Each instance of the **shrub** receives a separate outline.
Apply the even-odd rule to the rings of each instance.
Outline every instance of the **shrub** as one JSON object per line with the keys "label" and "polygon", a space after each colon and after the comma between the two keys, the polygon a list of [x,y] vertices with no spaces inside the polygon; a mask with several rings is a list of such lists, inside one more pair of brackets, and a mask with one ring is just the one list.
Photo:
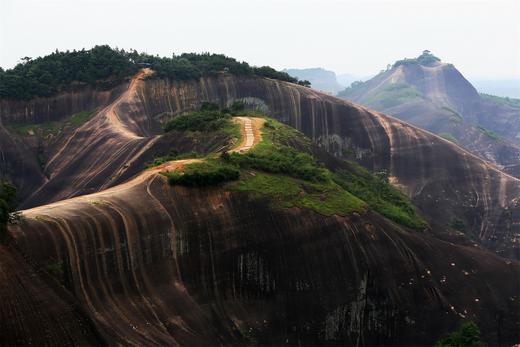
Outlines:
{"label": "shrub", "polygon": [[214,162],[210,162],[206,161],[206,162],[187,165],[182,172],[176,171],[166,173],[170,185],[175,185],[177,184],[190,187],[214,186],[228,181],[237,180],[241,174],[235,167]]}
{"label": "shrub", "polygon": [[325,170],[318,167],[313,157],[306,153],[300,152],[291,147],[282,145],[274,146],[265,143],[259,145],[254,149],[245,154],[231,153],[231,161],[244,168],[251,168],[272,173],[282,173],[294,177],[314,181],[322,181],[326,179]]}
{"label": "shrub", "polygon": [[8,181],[4,179],[0,179],[0,236],[5,233],[7,224],[16,221],[20,216],[14,212],[16,207],[16,188],[13,184]]}
{"label": "shrub", "polygon": [[477,325],[473,322],[466,322],[456,331],[442,338],[436,343],[435,347],[476,347],[485,346],[481,339],[480,331]]}
{"label": "shrub", "polygon": [[376,174],[372,174],[365,169],[354,163],[350,163],[353,167],[349,170],[339,170],[333,174],[334,181],[348,191],[357,197],[365,201],[371,208],[394,222],[419,230],[425,227],[426,223],[416,214],[414,207],[407,197],[396,188],[389,183],[386,175],[382,172]]}
{"label": "shrub", "polygon": [[167,132],[174,130],[181,131],[197,131],[206,132],[219,130],[227,124],[231,118],[230,114],[225,114],[217,110],[201,110],[201,111],[175,117],[175,118],[165,124],[164,129]]}

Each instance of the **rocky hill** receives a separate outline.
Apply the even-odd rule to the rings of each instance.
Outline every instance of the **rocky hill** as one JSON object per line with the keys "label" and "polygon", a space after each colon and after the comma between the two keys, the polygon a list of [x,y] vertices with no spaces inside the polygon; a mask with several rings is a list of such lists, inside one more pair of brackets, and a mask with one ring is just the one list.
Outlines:
{"label": "rocky hill", "polygon": [[292,76],[301,80],[308,80],[311,84],[314,89],[334,95],[345,88],[338,82],[336,74],[332,71],[326,70],[322,68],[309,68],[305,69],[288,69],[282,70]]}
{"label": "rocky hill", "polygon": [[465,148],[474,154],[494,164],[512,175],[519,176],[518,165],[520,158],[520,140],[518,136],[520,129],[520,107],[504,102],[498,98],[483,98],[453,65],[444,63],[426,50],[422,55],[415,59],[407,59],[396,62],[392,67],[363,83],[356,83],[339,94],[339,96],[393,116],[434,133]]}
{"label": "rocky hill", "polygon": [[[0,256],[6,284],[21,278],[26,286],[3,286],[2,298],[21,303],[0,311],[1,320],[12,334],[1,336],[7,344],[41,341],[49,333],[61,344],[60,336],[75,336],[77,343],[205,345],[270,344],[429,345],[467,319],[476,321],[489,345],[507,345],[518,341],[518,317],[520,206],[520,181],[446,140],[385,115],[293,83],[259,76],[236,76],[224,70],[216,75],[181,81],[154,78],[151,70],[142,70],[125,83],[103,92],[90,88],[27,101],[3,100],[0,115],[2,122],[2,169],[20,187],[24,219],[8,229],[12,244]],[[187,112],[199,110],[207,101],[227,110],[241,104],[250,116],[269,116],[297,130],[267,122],[262,131],[284,147],[270,149],[263,140],[250,157],[216,156],[229,145],[229,132],[164,132],[163,124]],[[240,168],[238,180],[209,187],[171,186],[158,169],[144,169],[160,157],[167,163],[182,154],[194,152],[213,160],[236,160]],[[32,307],[49,321],[59,320],[67,311],[70,325],[52,325],[28,335],[24,328],[35,317],[18,307]],[[17,262],[35,272],[38,280],[30,281],[31,276],[8,265]],[[45,290],[38,302],[30,298],[41,288]],[[414,224],[402,216],[425,221]],[[300,166],[286,166],[288,160]]]}

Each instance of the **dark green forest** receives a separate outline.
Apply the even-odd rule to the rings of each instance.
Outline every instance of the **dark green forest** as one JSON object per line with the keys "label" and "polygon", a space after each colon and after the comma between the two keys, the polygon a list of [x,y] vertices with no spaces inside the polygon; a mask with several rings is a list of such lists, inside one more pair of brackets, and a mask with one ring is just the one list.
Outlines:
{"label": "dark green forest", "polygon": [[174,80],[186,80],[197,79],[203,76],[213,76],[223,72],[239,76],[250,76],[254,75],[310,86],[309,81],[300,81],[283,72],[278,71],[268,66],[254,67],[245,62],[241,62],[221,54],[199,53],[185,53],[168,57],[161,57],[139,52],[132,50],[114,49],[106,45],[102,45],[86,50],[60,52],[58,50],[47,56],[35,58],[25,57],[12,69],[4,70],[0,67],[0,98],[7,99],[26,100],[36,97],[48,97],[67,90],[89,85],[99,89],[109,89],[129,78],[138,71],[142,63],[149,64],[155,72],[151,78],[164,78]]}

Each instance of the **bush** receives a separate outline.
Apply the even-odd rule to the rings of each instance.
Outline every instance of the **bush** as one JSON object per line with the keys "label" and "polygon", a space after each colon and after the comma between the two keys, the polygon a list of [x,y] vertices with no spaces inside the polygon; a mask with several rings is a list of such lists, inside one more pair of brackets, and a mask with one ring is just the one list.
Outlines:
{"label": "bush", "polygon": [[13,184],[6,180],[0,178],[0,235],[3,235],[5,233],[7,224],[13,222],[17,220],[19,216],[14,212],[16,207],[16,188]]}
{"label": "bush", "polygon": [[305,180],[316,181],[322,181],[326,179],[325,170],[318,167],[313,157],[306,153],[300,152],[291,147],[282,145],[276,146],[269,145],[264,143],[259,145],[254,149],[245,154],[231,153],[231,161],[244,168],[250,168],[260,170],[271,173],[280,173]]}
{"label": "bush", "polygon": [[475,347],[486,346],[481,340],[480,331],[477,325],[473,322],[465,322],[457,331],[453,332],[446,336],[442,338],[436,343],[435,347]]}
{"label": "bush", "polygon": [[235,167],[228,165],[223,165],[218,163],[206,162],[187,165],[182,172],[175,171],[166,173],[170,185],[175,185],[177,184],[190,187],[214,186],[228,181],[237,180],[241,174]]}
{"label": "bush", "polygon": [[352,163],[352,170],[340,170],[334,173],[333,178],[335,182],[357,197],[363,200],[374,210],[391,220],[400,224],[419,230],[424,228],[426,224],[416,213],[414,207],[407,197],[396,188],[389,183],[387,177],[383,172],[372,174],[365,169],[356,164]]}
{"label": "bush", "polygon": [[201,110],[201,111],[175,117],[175,118],[165,124],[164,129],[167,132],[174,130],[181,131],[199,131],[204,132],[215,131],[220,129],[227,125],[231,117],[229,114],[225,114],[217,110]]}

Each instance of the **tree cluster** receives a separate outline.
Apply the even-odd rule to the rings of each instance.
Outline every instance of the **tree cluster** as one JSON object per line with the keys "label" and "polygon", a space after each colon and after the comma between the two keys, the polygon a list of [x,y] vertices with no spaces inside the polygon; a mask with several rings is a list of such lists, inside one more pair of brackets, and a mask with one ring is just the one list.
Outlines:
{"label": "tree cluster", "polygon": [[253,67],[245,62],[241,62],[221,54],[198,53],[186,53],[169,57],[160,57],[132,50],[128,51],[116,49],[103,45],[87,50],[61,52],[57,50],[52,54],[34,59],[26,57],[12,69],[6,70],[0,69],[0,98],[9,99],[27,100],[36,97],[47,97],[78,86],[90,85],[102,89],[108,89],[120,83],[137,72],[143,63],[151,66],[155,73],[151,78],[164,78],[174,80],[186,80],[197,79],[204,76],[212,76],[222,73],[228,73],[239,76],[255,75],[309,86],[309,81],[301,81],[267,66],[259,67]]}

